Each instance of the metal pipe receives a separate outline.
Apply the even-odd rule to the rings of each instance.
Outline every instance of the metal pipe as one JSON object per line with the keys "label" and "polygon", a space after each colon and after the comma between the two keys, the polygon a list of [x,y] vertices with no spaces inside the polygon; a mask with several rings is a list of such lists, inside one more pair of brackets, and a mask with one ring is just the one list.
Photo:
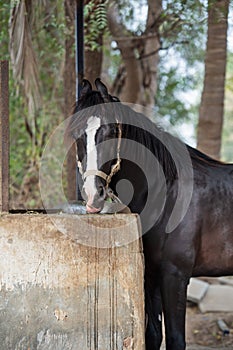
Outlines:
{"label": "metal pipe", "polygon": [[[75,25],[75,32],[76,54],[76,101],[77,101],[80,95],[81,87],[84,74],[84,4],[83,0],[76,0],[76,4]],[[77,200],[82,200],[82,197],[79,184],[80,184],[82,180],[79,171],[78,166],[76,169],[76,186]]]}
{"label": "metal pipe", "polygon": [[76,3],[76,15],[75,26],[76,48],[76,100],[78,100],[80,94],[81,86],[84,74],[84,13],[83,15],[84,9],[84,4],[83,0],[77,0]]}

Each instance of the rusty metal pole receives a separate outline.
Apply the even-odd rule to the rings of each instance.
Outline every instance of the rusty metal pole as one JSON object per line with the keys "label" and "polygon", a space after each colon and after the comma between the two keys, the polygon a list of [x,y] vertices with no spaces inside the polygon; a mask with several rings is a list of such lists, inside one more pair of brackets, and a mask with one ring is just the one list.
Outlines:
{"label": "rusty metal pole", "polygon": [[[84,4],[83,0],[76,0],[76,6],[75,27],[75,31],[76,53],[76,101],[79,98],[82,84],[82,82],[84,75],[84,12]],[[82,200],[81,192],[80,189],[79,185],[81,182],[81,176],[79,172],[78,168],[76,168],[76,181],[77,187],[76,191],[78,200]]]}
{"label": "rusty metal pole", "polygon": [[83,78],[84,74],[84,13],[83,15],[84,9],[84,5],[83,0],[77,0],[76,3],[76,21],[75,25],[76,47],[76,100],[78,100],[80,93]]}
{"label": "rusty metal pole", "polygon": [[4,212],[9,211],[9,66],[8,61],[4,60],[5,61],[0,61],[0,212]]}

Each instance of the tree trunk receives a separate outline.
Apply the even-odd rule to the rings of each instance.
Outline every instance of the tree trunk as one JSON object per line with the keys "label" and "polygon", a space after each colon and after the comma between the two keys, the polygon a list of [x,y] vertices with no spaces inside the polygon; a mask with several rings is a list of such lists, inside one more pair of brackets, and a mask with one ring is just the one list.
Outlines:
{"label": "tree trunk", "polygon": [[229,0],[209,0],[208,5],[208,33],[206,54],[205,63],[205,72],[204,85],[199,114],[199,119],[197,137],[198,141],[197,146],[200,150],[215,158],[220,158],[221,142],[221,137],[223,121],[224,105],[224,97],[225,77],[226,65],[227,43],[227,24],[229,5]]}
{"label": "tree trunk", "polygon": [[[102,48],[99,49],[101,50],[96,50],[92,51],[88,49],[86,50],[85,51],[85,78],[89,80],[91,83],[94,88],[94,83],[95,79],[101,76],[102,60],[102,56],[103,56],[102,52]],[[102,46],[102,38],[103,37],[99,38],[99,43],[100,41]]]}
{"label": "tree trunk", "polygon": [[[127,30],[122,23],[119,22],[119,16],[117,8],[113,1],[109,7],[108,16],[109,24],[109,28],[120,49],[124,65],[125,72],[124,79],[121,80],[121,85],[119,88],[119,84],[114,84],[114,89],[113,93],[120,94],[120,98],[124,101],[134,103],[138,103],[148,107],[153,107],[157,86],[157,70],[159,58],[158,52],[160,47],[160,43],[157,23],[162,9],[162,0],[148,0],[148,12],[146,29],[142,36],[133,36]],[[121,76],[116,78],[120,80]]]}
{"label": "tree trunk", "polygon": [[[96,49],[89,47],[88,42],[85,46],[85,78],[89,80],[93,86],[96,78],[101,76],[102,63],[103,59],[103,37],[104,29],[100,30],[98,30],[98,36],[95,40],[97,45]],[[95,14],[98,5],[103,4],[107,1],[105,0],[95,0],[95,4],[91,14],[92,18]],[[94,20],[97,21],[97,19],[90,18],[90,16],[85,17],[85,21],[87,24]],[[89,36],[90,26],[87,25],[85,28],[85,36]],[[94,0],[85,0],[85,5],[87,5]]]}
{"label": "tree trunk", "polygon": [[145,41],[143,49],[140,55],[140,62],[142,85],[142,90],[140,96],[140,98],[138,102],[144,106],[153,108],[155,104],[155,97],[157,89],[157,76],[159,60],[160,39],[158,26],[159,20],[162,10],[162,0],[148,0],[148,7],[147,24],[145,33],[144,34],[148,37]]}
{"label": "tree trunk", "polygon": [[119,88],[118,84],[114,84],[117,91],[112,91],[112,93],[117,95],[125,102],[135,103],[137,102],[140,90],[139,67],[139,63],[135,55],[135,50],[137,43],[137,38],[132,36],[127,30],[122,23],[119,22],[119,18],[118,7],[113,0],[110,4],[108,11],[108,19],[109,27],[110,31],[117,43],[119,50],[121,51],[122,59],[124,63],[124,68],[126,72],[126,79],[122,82],[122,86]]}

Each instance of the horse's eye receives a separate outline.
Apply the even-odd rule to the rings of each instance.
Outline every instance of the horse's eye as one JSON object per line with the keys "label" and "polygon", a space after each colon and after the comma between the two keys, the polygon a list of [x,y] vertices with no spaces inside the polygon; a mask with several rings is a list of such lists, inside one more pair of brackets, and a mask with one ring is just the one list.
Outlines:
{"label": "horse's eye", "polygon": [[115,136],[116,132],[115,128],[113,126],[110,130],[110,134],[109,132],[110,136]]}

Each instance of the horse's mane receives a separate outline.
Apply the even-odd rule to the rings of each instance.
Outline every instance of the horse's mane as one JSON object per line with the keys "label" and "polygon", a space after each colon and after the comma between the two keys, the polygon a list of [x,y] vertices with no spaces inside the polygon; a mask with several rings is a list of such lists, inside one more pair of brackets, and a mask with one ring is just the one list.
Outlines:
{"label": "horse's mane", "polygon": [[[128,111],[127,119],[130,124],[134,125],[135,118],[137,118],[137,125],[139,125],[141,130],[150,130],[151,134],[157,138],[162,142],[152,143],[156,148],[153,152],[157,152],[159,160],[163,160],[163,163],[166,164],[170,163],[168,167],[171,167],[170,172],[171,176],[175,172],[173,168],[174,162],[171,163],[171,158],[168,154],[166,144],[171,150],[174,146],[173,153],[177,152],[181,149],[186,148],[188,152],[194,168],[198,168],[199,170],[203,170],[208,167],[215,168],[224,168],[231,166],[233,171],[233,164],[229,164],[213,158],[202,152],[186,144],[182,141],[168,132],[165,131],[162,127],[158,125],[148,117],[141,113],[136,112],[127,106],[123,105],[124,113],[127,107]],[[140,141],[145,143],[145,139],[140,139],[144,137],[142,133],[139,132],[137,136]],[[180,165],[183,167],[185,164],[182,163],[184,159],[180,159]],[[147,138],[147,142],[150,138]],[[148,144],[145,146],[149,146]]]}

